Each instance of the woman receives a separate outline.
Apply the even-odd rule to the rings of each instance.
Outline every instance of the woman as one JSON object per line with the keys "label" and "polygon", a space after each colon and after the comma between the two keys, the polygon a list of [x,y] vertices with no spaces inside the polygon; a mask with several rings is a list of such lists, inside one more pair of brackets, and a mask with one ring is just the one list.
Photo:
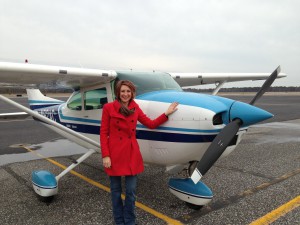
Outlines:
{"label": "woman", "polygon": [[[143,161],[136,138],[136,125],[138,121],[149,128],[153,129],[157,127],[168,120],[168,116],[177,110],[178,103],[175,102],[171,104],[165,113],[153,120],[147,117],[133,99],[135,96],[136,90],[134,84],[129,81],[124,80],[118,82],[115,91],[116,100],[114,102],[104,105],[101,124],[100,137],[102,155],[105,172],[109,175],[111,184],[111,193],[114,219],[116,224],[119,225],[123,224],[130,225],[135,224],[135,207],[137,174],[143,172],[144,168]],[[125,180],[126,196],[124,206],[121,197],[122,190],[121,181],[121,176],[125,176]]]}

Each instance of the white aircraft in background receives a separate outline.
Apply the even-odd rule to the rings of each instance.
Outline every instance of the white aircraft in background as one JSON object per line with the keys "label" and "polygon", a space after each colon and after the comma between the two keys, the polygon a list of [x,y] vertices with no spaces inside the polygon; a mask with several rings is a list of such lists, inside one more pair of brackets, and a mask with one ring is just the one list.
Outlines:
{"label": "white aircraft in background", "polygon": [[[33,171],[32,176],[32,182],[35,192],[39,195],[45,197],[55,196],[58,192],[58,180],[72,169],[97,151],[102,151],[99,142],[99,132],[103,105],[115,99],[114,92],[115,85],[118,80],[130,80],[136,85],[137,89],[136,101],[144,112],[151,118],[155,118],[167,108],[169,104],[175,101],[179,102],[178,110],[170,116],[168,121],[156,129],[150,130],[141,124],[137,125],[136,133],[144,163],[165,166],[168,173],[177,173],[187,169],[186,178],[169,178],[169,191],[191,206],[202,206],[209,203],[213,196],[212,192],[200,179],[212,166],[219,157],[227,155],[234,150],[249,126],[272,117],[272,114],[254,106],[254,104],[270,86],[276,78],[285,77],[285,74],[279,74],[280,66],[272,74],[260,73],[175,73],[119,71],[77,68],[4,62],[0,62],[0,84],[14,84],[26,86],[52,82],[73,88],[74,92],[66,102],[45,96],[37,89],[27,89],[30,110],[23,106],[1,95],[0,98],[7,103],[17,107],[22,111],[19,115],[29,114],[35,119],[66,138],[88,149],[87,152],[60,174],[56,176],[47,171]],[[248,104],[215,95],[226,82],[267,79],[262,87],[250,103]],[[212,95],[184,92],[180,86],[188,86],[219,83]]]}

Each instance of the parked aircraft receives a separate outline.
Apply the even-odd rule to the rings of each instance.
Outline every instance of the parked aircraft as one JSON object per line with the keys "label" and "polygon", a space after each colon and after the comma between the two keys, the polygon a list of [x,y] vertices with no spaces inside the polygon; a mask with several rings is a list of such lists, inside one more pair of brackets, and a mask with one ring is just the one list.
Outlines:
{"label": "parked aircraft", "polygon": [[[72,169],[94,153],[102,150],[99,141],[99,132],[101,124],[102,109],[105,104],[114,100],[114,88],[118,80],[130,80],[136,85],[137,89],[136,101],[144,112],[152,119],[163,113],[171,102],[179,102],[178,110],[170,116],[168,121],[156,129],[150,130],[141,124],[137,125],[136,134],[140,147],[144,162],[148,164],[154,164],[166,167],[166,171],[174,174],[183,171],[187,171],[185,177],[169,178],[169,189],[175,196],[191,205],[202,206],[209,203],[213,197],[212,191],[200,179],[220,157],[226,156],[234,150],[250,126],[272,117],[272,114],[254,106],[255,102],[260,98],[276,78],[287,76],[280,73],[280,66],[271,75],[266,73],[186,73],[142,72],[103,70],[16,63],[0,62],[0,83],[16,84],[25,86],[52,82],[73,88],[74,92],[66,102],[45,96],[37,89],[27,89],[30,109],[23,106],[1,95],[2,100],[17,107],[22,111],[21,116],[27,114],[51,129],[65,137],[88,149],[87,153],[81,157],[60,174],[56,176],[47,170],[33,171],[32,176],[33,188],[38,195],[45,197],[55,196],[58,192],[58,181]],[[222,97],[216,95],[222,86],[227,82],[266,79],[261,89],[249,104]],[[211,95],[186,92],[180,87],[214,83],[219,84]]]}

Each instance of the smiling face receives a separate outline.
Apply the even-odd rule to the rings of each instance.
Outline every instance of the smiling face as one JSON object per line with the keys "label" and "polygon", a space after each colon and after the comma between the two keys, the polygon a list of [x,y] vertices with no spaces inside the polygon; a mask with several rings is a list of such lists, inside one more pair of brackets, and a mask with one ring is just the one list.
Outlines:
{"label": "smiling face", "polygon": [[134,85],[131,81],[125,80],[121,80],[117,82],[115,89],[115,95],[118,101],[123,104],[123,105],[128,106],[129,102],[135,97],[136,89]]}
{"label": "smiling face", "polygon": [[119,96],[122,103],[126,106],[128,106],[129,102],[132,98],[132,93],[131,89],[127,86],[126,85],[122,85],[120,89],[120,96]]}

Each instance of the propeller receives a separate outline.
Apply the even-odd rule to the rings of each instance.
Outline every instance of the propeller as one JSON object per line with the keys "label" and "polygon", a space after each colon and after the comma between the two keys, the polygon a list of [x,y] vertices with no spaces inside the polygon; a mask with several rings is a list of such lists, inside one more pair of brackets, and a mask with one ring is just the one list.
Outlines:
{"label": "propeller", "polygon": [[[234,138],[243,123],[241,119],[236,118],[223,128],[220,133],[216,136],[206,151],[201,159],[197,164],[191,176],[191,178],[196,185],[201,178],[213,165],[223,153],[230,143]],[[277,77],[280,70],[280,65],[268,78],[264,83],[261,88],[249,104],[252,105],[264,94],[274,81]]]}
{"label": "propeller", "polygon": [[257,93],[254,98],[253,98],[249,104],[251,105],[255,105],[254,104],[269,88],[277,77],[280,72],[281,69],[279,65],[274,71],[268,78],[264,83],[261,88]]}

